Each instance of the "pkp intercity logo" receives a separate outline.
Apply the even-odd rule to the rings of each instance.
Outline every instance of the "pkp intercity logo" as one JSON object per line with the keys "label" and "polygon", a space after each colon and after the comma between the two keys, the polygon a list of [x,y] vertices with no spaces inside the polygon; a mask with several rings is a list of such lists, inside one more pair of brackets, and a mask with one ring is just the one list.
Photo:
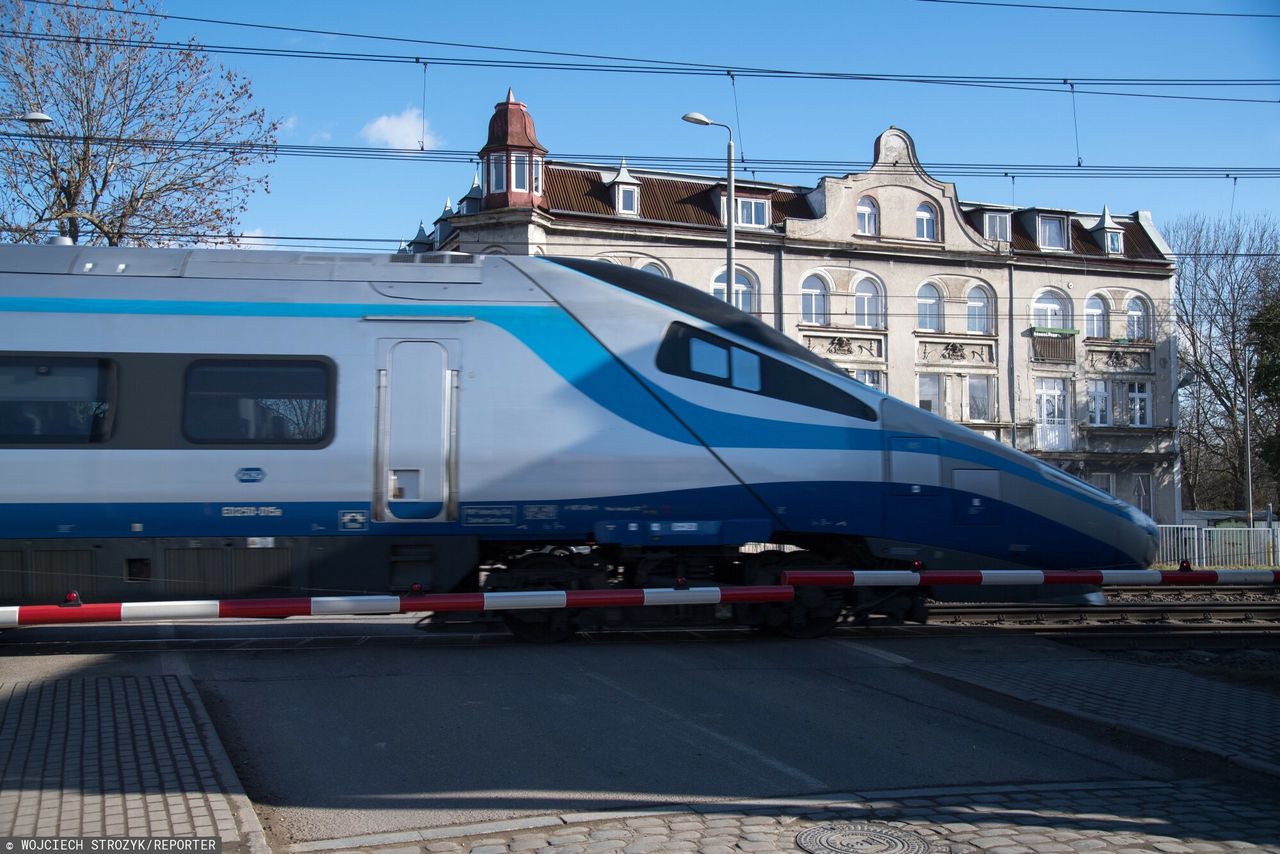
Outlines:
{"label": "pkp intercity logo", "polygon": [[242,483],[253,483],[260,482],[265,479],[266,475],[265,470],[259,467],[242,467],[237,470],[235,474],[236,479]]}

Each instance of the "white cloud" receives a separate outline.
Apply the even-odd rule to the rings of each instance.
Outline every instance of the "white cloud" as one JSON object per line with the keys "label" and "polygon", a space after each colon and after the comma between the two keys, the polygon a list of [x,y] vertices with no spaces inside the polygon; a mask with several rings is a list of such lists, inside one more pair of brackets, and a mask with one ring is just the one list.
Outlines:
{"label": "white cloud", "polygon": [[280,124],[280,132],[287,135],[292,133],[297,128],[297,119],[296,115],[290,115],[283,119]]}
{"label": "white cloud", "polygon": [[398,115],[382,115],[365,125],[359,134],[368,142],[394,148],[417,149],[421,140],[423,149],[433,149],[441,146],[442,140],[430,130],[429,124],[425,126],[422,111],[415,107],[408,107]]}
{"label": "white cloud", "polygon": [[236,243],[236,248],[258,250],[278,248],[273,239],[261,228],[255,228],[242,231],[239,239]]}
{"label": "white cloud", "polygon": [[309,138],[308,143],[312,145],[325,144],[332,140],[332,134],[328,131],[323,130],[312,134]]}

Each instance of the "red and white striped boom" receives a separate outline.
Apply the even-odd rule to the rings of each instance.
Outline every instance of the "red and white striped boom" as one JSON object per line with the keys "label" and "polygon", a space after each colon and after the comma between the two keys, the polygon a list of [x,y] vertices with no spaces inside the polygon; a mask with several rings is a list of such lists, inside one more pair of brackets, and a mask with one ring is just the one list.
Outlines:
{"label": "red and white striped boom", "polygon": [[966,571],[858,571],[792,570],[782,572],[780,585],[763,586],[623,589],[310,597],[115,603],[82,603],[76,595],[62,605],[0,606],[0,628],[35,625],[105,622],[145,622],[264,617],[370,615],[428,612],[470,612],[511,610],[753,603],[794,601],[796,587],[926,587],[956,585],[1043,585],[1066,584],[1135,586],[1280,585],[1280,570],[1190,571],[1166,572],[1153,570],[1052,571],[1020,570]]}

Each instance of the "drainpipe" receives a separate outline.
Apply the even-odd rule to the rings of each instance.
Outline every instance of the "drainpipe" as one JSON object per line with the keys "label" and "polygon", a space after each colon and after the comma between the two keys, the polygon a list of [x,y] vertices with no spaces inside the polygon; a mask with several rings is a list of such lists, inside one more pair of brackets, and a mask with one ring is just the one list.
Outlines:
{"label": "drainpipe", "polygon": [[1009,339],[1008,352],[1008,370],[1009,408],[1011,424],[1011,445],[1016,451],[1017,447],[1017,400],[1016,381],[1017,377],[1016,354],[1015,307],[1014,294],[1014,265],[1011,257],[1008,266],[1008,335]]}

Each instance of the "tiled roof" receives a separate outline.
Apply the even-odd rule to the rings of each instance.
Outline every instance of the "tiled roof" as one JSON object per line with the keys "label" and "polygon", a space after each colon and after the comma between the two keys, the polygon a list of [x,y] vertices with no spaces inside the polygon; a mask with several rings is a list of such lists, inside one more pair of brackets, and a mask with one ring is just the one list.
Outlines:
{"label": "tiled roof", "polygon": [[[1136,220],[1117,224],[1123,229],[1123,258],[1131,260],[1167,260],[1156,247],[1143,227]],[[1071,217],[1071,250],[1073,254],[1102,258],[1109,257],[1094,235],[1077,218]],[[1042,251],[1037,238],[1024,227],[1022,218],[1014,214],[1012,218],[1011,242],[1014,250],[1020,252],[1037,253]],[[967,222],[981,234],[983,210],[975,209],[965,212]]]}
{"label": "tiled roof", "polygon": [[[640,219],[700,227],[722,227],[716,188],[721,185],[674,177],[670,178],[639,174]],[[547,164],[545,199],[552,210],[558,213],[610,216],[616,215],[612,193],[598,170]],[[762,190],[771,201],[772,225],[780,225],[787,217],[812,218],[813,214],[805,197],[796,191],[751,186],[754,191]]]}

